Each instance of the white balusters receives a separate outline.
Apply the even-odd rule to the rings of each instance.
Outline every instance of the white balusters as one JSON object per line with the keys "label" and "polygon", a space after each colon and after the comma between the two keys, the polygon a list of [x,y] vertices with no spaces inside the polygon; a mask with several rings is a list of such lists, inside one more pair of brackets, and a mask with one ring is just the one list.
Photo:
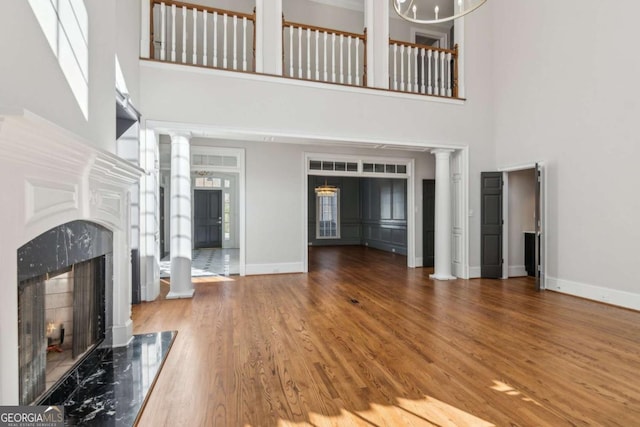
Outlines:
{"label": "white balusters", "polygon": [[336,82],[336,74],[335,53],[335,44],[336,34],[332,33],[331,43],[332,57],[332,82]]}
{"label": "white balusters", "polygon": [[302,27],[298,27],[298,78],[302,78],[302,34],[303,30]]}
{"label": "white balusters", "polygon": [[236,15],[233,18],[233,69],[237,71],[237,24],[238,20]]}
{"label": "white balusters", "polygon": [[433,51],[431,50],[427,50],[427,54],[428,58],[427,62],[428,74],[427,80],[428,86],[427,92],[429,95],[433,94],[432,79],[432,61]]}
{"label": "white balusters", "polygon": [[166,25],[166,7],[165,3],[161,3],[160,7],[161,23],[160,46],[160,60],[164,61],[166,58],[166,47],[165,43]]}
{"label": "white balusters", "polygon": [[348,36],[347,41],[347,58],[348,66],[347,77],[348,75],[347,81],[350,86],[352,84],[352,80],[351,55],[351,46],[352,40],[351,36]]}
{"label": "white balusters", "polygon": [[311,31],[308,27],[306,33],[306,43],[307,41],[306,48],[307,66],[306,73],[307,79],[311,79],[311,54],[310,43]]}
{"label": "white balusters", "polygon": [[435,69],[434,78],[434,94],[436,95],[440,95],[440,83],[439,78],[440,52],[438,51],[434,51],[434,71]]}
{"label": "white balusters", "polygon": [[400,91],[405,91],[404,74],[404,57],[405,45],[401,45],[400,54],[400,59],[401,57],[400,64]]}
{"label": "white balusters", "polygon": [[186,23],[187,15],[187,10],[186,6],[182,6],[182,24],[183,28],[182,35],[182,53],[181,60],[182,58],[182,63],[186,63],[186,54],[187,32],[187,27]]}
{"label": "white balusters", "polygon": [[360,85],[359,61],[359,51],[360,39],[356,38],[355,41],[355,85],[358,86]]}
{"label": "white balusters", "polygon": [[327,48],[328,34],[325,30],[324,32],[323,59],[324,75],[323,79],[325,82],[328,81],[327,60]]}
{"label": "white balusters", "polygon": [[439,93],[442,97],[446,94],[445,89],[445,56],[446,56],[444,52],[440,52],[440,65],[441,69],[440,78],[440,89]]}
{"label": "white balusters", "polygon": [[[153,58],[163,61],[179,62],[185,64],[218,67],[247,71],[249,64],[251,51],[255,36],[247,32],[255,29],[255,21],[252,16],[234,12],[227,12],[208,7],[176,2],[162,1],[154,4],[153,15],[157,20],[153,29],[155,37],[153,41],[157,47],[157,52]],[[233,18],[233,28],[229,28],[231,18]],[[212,43],[213,53],[208,52]],[[249,20],[253,25],[253,29],[249,28]],[[220,26],[219,17],[223,21]],[[218,58],[220,52],[222,60]]]}
{"label": "white balusters", "polygon": [[393,46],[393,65],[394,69],[393,74],[393,90],[398,90],[397,68],[397,61],[398,45],[394,43]]}
{"label": "white balusters", "polygon": [[176,6],[175,4],[171,6],[172,24],[172,42],[171,57],[171,61],[174,62],[176,61]]}
{"label": "white balusters", "polygon": [[419,80],[418,71],[418,47],[414,47],[413,51],[414,57],[414,90],[415,92],[419,92],[419,85],[418,78]]}
{"label": "white balusters", "polygon": [[341,33],[339,38],[340,48],[339,52],[340,58],[340,83],[344,83],[344,65],[343,61],[344,55],[343,51],[344,43],[344,35],[342,34]]}
{"label": "white balusters", "polygon": [[421,62],[421,84],[420,93],[424,94],[425,92],[425,70],[426,66],[425,61],[425,48],[421,48],[420,50]]}
{"label": "white balusters", "polygon": [[218,46],[217,37],[217,28],[218,14],[216,10],[213,14],[213,64],[211,64],[215,67],[218,67],[217,44]]}
{"label": "white balusters", "polygon": [[226,69],[228,65],[228,55],[227,32],[228,20],[228,16],[225,12],[223,15],[223,68]]}
{"label": "white balusters", "polygon": [[407,92],[412,92],[412,78],[411,71],[412,67],[411,66],[412,48],[411,46],[407,46]]}
{"label": "white balusters", "polygon": [[292,77],[294,76],[293,54],[293,37],[294,27],[289,27],[289,59],[290,67],[289,76]]}
{"label": "white balusters", "polygon": [[315,80],[320,80],[319,65],[319,31],[317,28],[315,31]]}
{"label": "white balusters", "polygon": [[243,71],[247,71],[247,38],[246,34],[247,28],[247,18],[243,16],[243,67]]}
{"label": "white balusters", "polygon": [[447,77],[448,75],[447,82],[447,96],[450,97],[452,96],[452,88],[451,75],[452,75],[451,71],[451,67],[452,61],[451,63],[452,58],[452,54],[450,52],[448,53],[447,54],[446,60],[447,66]]}
{"label": "white balusters", "polygon": [[452,97],[455,91],[453,75],[457,59],[455,50],[443,49],[391,40],[389,44],[389,89],[402,92]]}
{"label": "white balusters", "polygon": [[203,11],[203,52],[202,61],[204,66],[208,66],[207,49],[207,21],[208,13],[207,11]]}
{"label": "white balusters", "polygon": [[193,8],[193,43],[192,62],[193,64],[197,64],[197,16],[198,12],[196,8]]}

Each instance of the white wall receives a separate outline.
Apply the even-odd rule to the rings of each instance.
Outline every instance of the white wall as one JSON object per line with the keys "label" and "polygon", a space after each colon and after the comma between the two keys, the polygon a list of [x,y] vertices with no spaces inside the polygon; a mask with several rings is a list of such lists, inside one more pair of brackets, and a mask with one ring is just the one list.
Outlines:
{"label": "white wall", "polygon": [[534,2],[495,0],[486,4],[493,17],[493,79],[496,90],[495,123],[497,159],[500,166],[528,163],[537,160],[545,161],[548,190],[548,212],[547,225],[548,257],[547,274],[552,288],[640,309],[640,282],[634,269],[638,257],[640,194],[635,187],[640,180],[638,127],[640,82],[640,55],[631,47],[640,37],[637,17],[640,13],[640,3],[632,0],[622,0],[614,4],[598,1],[564,1],[542,0]]}
{"label": "white wall", "polygon": [[116,38],[116,51],[132,102],[136,108],[140,101],[139,94],[139,59],[140,55],[139,51],[140,29],[140,6],[139,2],[130,0],[116,0],[116,31],[112,30]]}
{"label": "white wall", "polygon": [[285,20],[293,22],[329,28],[336,30],[361,34],[365,28],[364,9],[364,0],[362,0],[362,10],[355,10],[336,7],[312,1],[290,0],[283,0],[283,12]]}
{"label": "white wall", "polygon": [[535,169],[528,169],[508,173],[508,251],[509,276],[523,276],[527,274],[524,268],[525,263],[524,256],[524,231],[531,231],[535,230]]}
{"label": "white wall", "polygon": [[89,98],[88,121],[84,116],[74,97],[68,84],[28,2],[24,1],[3,2],[3,11],[0,15],[0,50],[4,54],[0,68],[0,106],[25,108],[85,138],[98,147],[115,152],[115,110],[114,106],[115,68],[113,60],[115,52],[115,42],[114,29],[116,25],[115,2],[85,2],[89,20]]}

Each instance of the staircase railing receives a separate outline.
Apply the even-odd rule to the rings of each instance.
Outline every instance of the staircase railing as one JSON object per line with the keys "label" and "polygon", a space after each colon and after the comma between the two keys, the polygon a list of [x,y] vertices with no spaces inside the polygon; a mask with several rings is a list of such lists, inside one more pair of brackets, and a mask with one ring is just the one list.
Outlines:
{"label": "staircase railing", "polygon": [[394,40],[389,40],[390,56],[390,90],[456,98],[458,97],[458,48],[457,44],[453,49],[445,49]]}
{"label": "staircase railing", "polygon": [[283,74],[289,77],[317,81],[359,86],[366,86],[366,47],[367,39],[365,30],[363,34],[350,33],[332,29],[291,22],[283,20]]}
{"label": "staircase railing", "polygon": [[240,71],[255,71],[255,13],[249,14],[170,0],[151,0],[150,15],[150,57],[157,60]]}

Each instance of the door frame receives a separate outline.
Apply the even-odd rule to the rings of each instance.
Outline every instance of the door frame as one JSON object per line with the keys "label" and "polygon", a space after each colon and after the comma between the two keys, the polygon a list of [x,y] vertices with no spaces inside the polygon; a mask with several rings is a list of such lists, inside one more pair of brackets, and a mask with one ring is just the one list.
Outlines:
{"label": "door frame", "polygon": [[[354,177],[389,178],[406,179],[407,183],[406,197],[407,207],[407,267],[416,268],[416,241],[415,237],[416,223],[415,184],[416,178],[415,161],[414,157],[401,158],[387,157],[365,154],[361,155],[341,154],[332,154],[328,152],[305,152],[303,165],[304,171],[304,176],[302,188],[303,212],[302,220],[303,226],[303,272],[308,273],[308,248],[309,244],[308,233],[308,199],[309,195],[308,188],[309,177],[314,175]],[[405,176],[395,176],[391,174],[362,172],[361,164],[368,161],[386,163],[407,163],[407,172]],[[353,173],[325,170],[311,170],[308,163],[311,159],[315,160],[342,161],[358,162],[359,166],[359,172]]]}
{"label": "door frame", "polygon": [[[524,170],[536,170],[536,165],[540,168],[542,177],[540,200],[540,228],[542,236],[540,267],[542,271],[541,278],[541,290],[546,289],[547,264],[547,245],[548,239],[546,235],[547,228],[546,223],[548,217],[547,188],[547,181],[545,177],[546,162],[542,161],[498,168],[497,171],[503,173],[503,179],[504,183],[503,190],[503,200],[508,200],[509,189],[508,180],[508,173]],[[503,254],[509,254],[509,237],[508,233],[509,227],[508,203],[503,203]],[[508,256],[506,256],[503,265],[502,278],[506,280],[509,276],[509,269]]]}
{"label": "door frame", "polygon": [[[238,242],[239,250],[239,276],[246,276],[246,181],[245,148],[232,148],[202,145],[192,144],[191,145],[191,157],[195,154],[230,156],[236,157],[237,161],[237,166],[233,167],[227,166],[198,166],[197,170],[205,170],[210,172],[227,173],[235,173],[238,177],[238,194],[239,210],[238,214],[239,230]],[[192,234],[193,232],[193,191],[195,191],[193,169],[192,172],[192,183],[191,187],[192,195],[191,201],[192,205]]]}

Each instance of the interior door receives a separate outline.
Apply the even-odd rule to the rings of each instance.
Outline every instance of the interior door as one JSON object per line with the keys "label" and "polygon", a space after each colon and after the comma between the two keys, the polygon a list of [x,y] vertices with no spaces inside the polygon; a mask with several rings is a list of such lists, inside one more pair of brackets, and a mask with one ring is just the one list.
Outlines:
{"label": "interior door", "polygon": [[544,253],[544,241],[545,237],[544,222],[543,188],[544,180],[544,176],[542,166],[536,162],[535,169],[535,178],[536,176],[535,190],[535,274],[536,289],[540,291],[546,289],[545,276]]}
{"label": "interior door", "polygon": [[217,248],[221,247],[222,239],[222,190],[194,190],[194,248]]}
{"label": "interior door", "polygon": [[502,246],[503,210],[502,209],[502,193],[503,185],[502,172],[481,172],[481,277],[486,278],[501,278],[503,261]]}
{"label": "interior door", "polygon": [[434,267],[435,245],[434,246],[435,226],[435,179],[425,179],[423,182],[423,267]]}
{"label": "interior door", "polygon": [[166,256],[165,243],[165,229],[164,231],[165,225],[165,191],[164,187],[159,187],[159,194],[160,202],[159,200],[160,222],[160,248],[161,258],[164,258]]}

